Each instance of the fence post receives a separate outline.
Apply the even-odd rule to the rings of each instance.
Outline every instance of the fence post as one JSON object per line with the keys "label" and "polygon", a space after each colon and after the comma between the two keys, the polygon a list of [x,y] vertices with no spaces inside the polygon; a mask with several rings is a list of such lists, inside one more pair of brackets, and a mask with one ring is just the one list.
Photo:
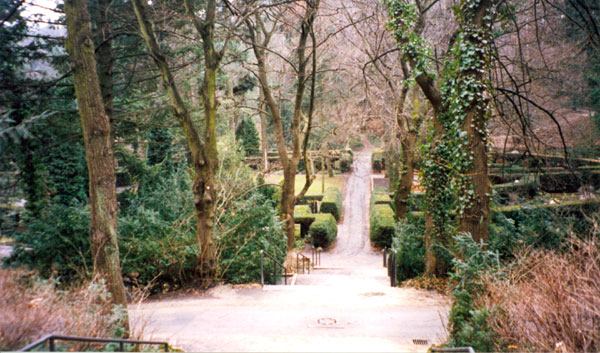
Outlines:
{"label": "fence post", "polygon": [[384,248],[383,251],[383,267],[387,267],[386,258],[387,252],[387,248]]}
{"label": "fence post", "polygon": [[392,268],[391,271],[392,274],[391,279],[391,286],[396,288],[397,284],[397,252],[393,250],[392,254],[392,258],[390,262],[389,261],[388,266]]}
{"label": "fence post", "polygon": [[264,255],[264,251],[262,250],[260,250],[260,259],[261,277],[261,286],[265,287],[264,286],[264,261],[263,259]]}

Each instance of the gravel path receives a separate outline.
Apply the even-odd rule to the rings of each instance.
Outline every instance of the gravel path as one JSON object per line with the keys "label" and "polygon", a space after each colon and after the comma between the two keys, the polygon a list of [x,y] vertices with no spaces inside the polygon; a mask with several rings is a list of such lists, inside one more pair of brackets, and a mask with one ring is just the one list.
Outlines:
{"label": "gravel path", "polygon": [[[305,275],[298,275],[295,286],[247,286],[243,287],[221,286],[200,294],[152,301],[129,307],[133,327],[144,327],[144,337],[150,339],[165,340],[188,351],[296,351],[313,352],[426,351],[430,344],[441,342],[446,337],[442,320],[448,313],[448,299],[434,292],[403,288],[391,288],[382,262],[381,253],[371,248],[368,236],[368,207],[370,191],[370,148],[356,154],[353,171],[346,182],[344,194],[344,214],[342,223],[338,227],[338,237],[333,246],[322,254],[320,268]],[[427,340],[428,345],[415,345],[413,339]]]}

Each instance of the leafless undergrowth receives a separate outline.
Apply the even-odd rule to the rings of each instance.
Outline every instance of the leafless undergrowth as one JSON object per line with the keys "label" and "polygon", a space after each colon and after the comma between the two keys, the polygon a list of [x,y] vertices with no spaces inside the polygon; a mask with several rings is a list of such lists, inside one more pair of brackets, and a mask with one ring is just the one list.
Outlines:
{"label": "leafless undergrowth", "polygon": [[518,261],[508,271],[505,279],[491,278],[487,282],[489,295],[485,300],[488,307],[501,307],[499,315],[495,315],[492,324],[493,329],[510,344],[516,346],[517,350],[542,351],[600,351],[600,245],[598,240],[573,240],[569,251],[565,252],[546,251],[540,250],[525,252],[518,256]]}
{"label": "leafless undergrowth", "polygon": [[[109,297],[104,285],[93,281],[77,287],[66,290],[59,290],[52,281],[39,279],[35,273],[30,271],[2,269],[0,273],[0,306],[1,310],[0,321],[0,350],[16,350],[40,338],[46,334],[58,334],[100,337],[114,337],[122,327],[123,320],[126,316],[123,309],[110,304]],[[82,351],[92,348],[89,344],[82,343],[70,345],[68,349]]]}

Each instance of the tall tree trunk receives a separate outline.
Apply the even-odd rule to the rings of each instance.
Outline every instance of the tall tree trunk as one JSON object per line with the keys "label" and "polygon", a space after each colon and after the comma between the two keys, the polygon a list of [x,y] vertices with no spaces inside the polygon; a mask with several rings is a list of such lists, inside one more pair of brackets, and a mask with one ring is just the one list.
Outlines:
{"label": "tall tree trunk", "polygon": [[259,103],[260,126],[261,148],[261,152],[262,160],[261,167],[264,173],[268,172],[269,168],[268,153],[267,120],[265,111],[266,107],[264,95],[262,89],[259,89]]}
{"label": "tall tree trunk", "polygon": [[[426,223],[425,232],[426,262],[426,275],[445,275],[447,271],[446,264],[440,256],[440,251],[447,241],[447,225],[443,220],[448,219],[449,215],[439,213],[434,204],[436,199],[444,195],[446,189],[449,185],[449,172],[444,168],[440,168],[434,173],[424,170],[424,182],[426,186],[426,202],[427,206],[425,210]],[[408,3],[403,1],[392,2],[388,8],[390,17],[395,21],[393,32],[395,38],[399,46],[411,45],[413,50],[403,52],[403,61],[409,64],[413,72],[425,58],[421,57],[414,43],[410,43],[412,38],[421,36],[425,24],[422,12],[418,12],[416,20],[407,5]],[[443,134],[443,125],[440,119],[442,107],[442,98],[440,90],[433,78],[426,72],[420,72],[414,79],[430,103],[433,109],[433,115],[434,133],[429,151],[432,162],[437,160],[436,146]]]}
{"label": "tall tree trunk", "polygon": [[396,191],[394,195],[394,200],[396,211],[396,220],[399,221],[405,218],[408,212],[408,201],[411,191],[413,180],[415,157],[415,152],[417,136],[417,131],[408,131],[402,135],[400,139],[401,149],[401,174],[398,180]]}
{"label": "tall tree trunk", "polygon": [[117,240],[117,208],[115,168],[110,131],[110,123],[105,111],[98,80],[91,29],[90,17],[84,0],[66,0],[65,4],[66,22],[68,35],[66,45],[70,58],[86,150],[86,159],[89,176],[89,192],[91,211],[90,225],[91,247],[95,273],[105,280],[114,302],[126,308],[126,296],[121,273]]}
{"label": "tall tree trunk", "polygon": [[97,26],[97,44],[98,48],[96,53],[97,67],[100,89],[104,104],[105,112],[111,123],[111,133],[114,141],[113,110],[113,66],[112,43],[112,27],[109,18],[109,9],[113,0],[97,0],[96,9],[93,14],[96,18]]}
{"label": "tall tree trunk", "polygon": [[[192,192],[194,196],[195,214],[197,225],[197,239],[200,251],[197,266],[205,287],[211,285],[216,267],[216,248],[213,237],[214,221],[214,205],[216,198],[215,182],[214,177],[217,164],[216,133],[216,112],[217,106],[216,95],[216,68],[219,62],[212,54],[206,57],[206,71],[201,93],[205,110],[205,145],[203,144],[191,118],[189,111],[183,101],[165,57],[159,47],[145,9],[145,3],[141,0],[132,1],[142,36],[146,42],[150,55],[161,72],[162,81],[169,95],[172,107],[185,135],[189,150],[194,173],[192,184]],[[214,15],[214,0],[210,0],[207,9],[207,16]],[[208,45],[208,51],[213,50],[213,54],[217,56],[210,44],[205,43],[205,57]],[[212,37],[213,33],[209,30],[207,34],[209,41]],[[198,27],[202,27],[202,24],[194,24]],[[187,12],[192,12],[190,7]],[[190,5],[186,1],[186,6]]]}
{"label": "tall tree trunk", "polygon": [[[201,169],[201,182],[194,186],[198,188],[194,193],[201,196],[200,203],[196,202],[196,207],[199,211],[198,238],[203,247],[201,255],[204,274],[213,276],[216,266],[216,245],[213,240],[214,224],[214,209],[216,202],[215,174],[218,167],[217,132],[216,130],[218,102],[216,96],[216,78],[220,57],[214,47],[214,15],[216,4],[215,0],[209,0],[207,4],[207,18],[213,16],[211,20],[197,27],[202,37],[203,41],[205,68],[204,80],[201,92],[205,116],[205,141],[203,152],[204,164]],[[189,15],[193,12],[192,8],[189,4],[189,0],[185,0]]]}
{"label": "tall tree trunk", "polygon": [[[487,162],[487,122],[488,108],[487,87],[484,76],[489,66],[489,60],[486,56],[487,41],[491,40],[491,27],[490,20],[485,19],[492,5],[492,0],[483,0],[478,2],[476,7],[464,5],[462,11],[463,16],[461,28],[465,42],[478,49],[476,60],[480,66],[461,73],[477,83],[478,90],[465,118],[462,129],[467,133],[468,145],[474,160],[464,172],[467,187],[472,186],[472,193],[465,194],[468,203],[460,218],[459,230],[470,233],[475,241],[487,242],[489,221],[490,216],[489,207],[491,186],[488,175]],[[463,55],[470,55],[468,52]]]}

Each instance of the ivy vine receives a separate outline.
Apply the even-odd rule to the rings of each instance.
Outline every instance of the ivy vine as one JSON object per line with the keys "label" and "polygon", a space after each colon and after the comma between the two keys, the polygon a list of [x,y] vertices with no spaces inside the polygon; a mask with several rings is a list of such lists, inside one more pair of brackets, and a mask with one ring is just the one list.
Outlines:
{"label": "ivy vine", "polygon": [[[425,205],[432,216],[433,226],[434,249],[447,241],[455,225],[453,214],[460,215],[474,203],[474,186],[466,173],[473,167],[474,154],[470,149],[468,133],[465,129],[465,122],[469,114],[487,117],[483,119],[474,119],[471,127],[483,140],[487,141],[488,98],[484,97],[489,85],[481,79],[489,66],[491,36],[491,13],[485,13],[483,27],[476,26],[474,17],[484,0],[462,0],[454,10],[459,23],[459,32],[445,66],[440,87],[442,102],[438,117],[441,128],[438,132],[431,129],[427,141],[422,145],[424,158],[421,168],[425,190]],[[389,14],[388,27],[404,54],[410,58],[413,69],[413,76],[426,75],[433,77],[428,71],[428,62],[429,52],[424,39],[417,36],[414,30],[418,20],[417,7],[405,0],[385,0]]]}

